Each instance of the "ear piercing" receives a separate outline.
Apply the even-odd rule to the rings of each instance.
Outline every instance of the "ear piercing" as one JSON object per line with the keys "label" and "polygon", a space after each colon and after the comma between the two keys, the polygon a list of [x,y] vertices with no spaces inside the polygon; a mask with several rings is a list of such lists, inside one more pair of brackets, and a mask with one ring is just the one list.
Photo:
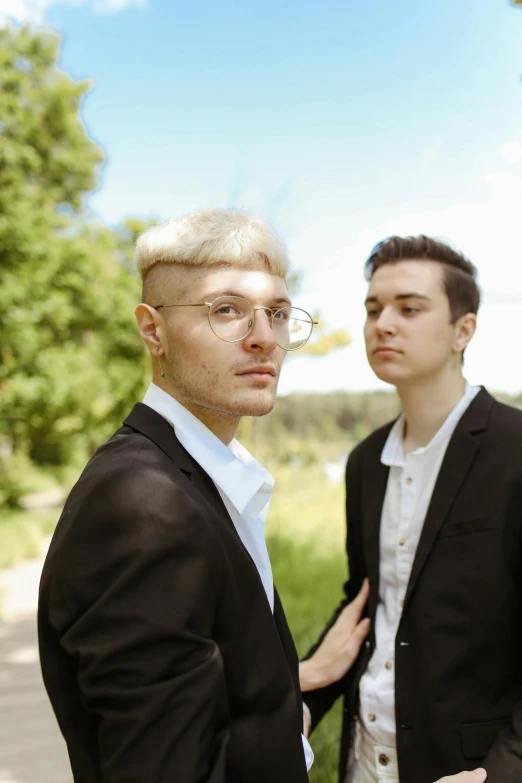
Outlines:
{"label": "ear piercing", "polygon": [[157,347],[156,350],[158,354],[158,360],[161,376],[163,378],[165,378],[165,374],[162,367],[161,360],[159,354],[159,347]]}

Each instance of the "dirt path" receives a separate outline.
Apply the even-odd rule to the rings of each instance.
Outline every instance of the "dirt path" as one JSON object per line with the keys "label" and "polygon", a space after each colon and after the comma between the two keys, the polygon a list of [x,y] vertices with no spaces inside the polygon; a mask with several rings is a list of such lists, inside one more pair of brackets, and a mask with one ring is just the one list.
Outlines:
{"label": "dirt path", "polygon": [[65,744],[59,731],[42,682],[38,657],[36,622],[36,611],[39,580],[45,552],[40,559],[26,562],[0,573],[0,783],[73,783]]}

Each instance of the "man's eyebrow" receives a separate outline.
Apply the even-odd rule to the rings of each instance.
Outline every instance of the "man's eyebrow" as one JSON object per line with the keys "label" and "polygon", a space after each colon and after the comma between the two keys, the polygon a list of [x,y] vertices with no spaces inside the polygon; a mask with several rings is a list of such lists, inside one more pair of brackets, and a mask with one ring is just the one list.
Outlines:
{"label": "man's eyebrow", "polygon": [[[405,293],[398,294],[393,298],[397,301],[401,301],[411,299],[419,299],[425,301],[432,301],[428,296],[418,293],[414,292],[407,292]],[[376,296],[370,296],[365,300],[365,304],[374,303],[378,303],[380,299]]]}
{"label": "man's eyebrow", "polygon": [[[217,298],[224,296],[233,296],[249,300],[245,296],[236,290],[230,289],[224,290],[217,290],[208,292],[203,295],[202,298],[205,301],[212,301]],[[286,297],[274,297],[272,300],[273,304],[278,305],[276,304],[283,305],[281,304],[291,305],[291,301]]]}
{"label": "man's eyebrow", "polygon": [[419,293],[413,292],[409,292],[396,295],[395,299],[398,300],[412,299],[413,298],[422,300],[427,301],[431,301],[430,297]]}

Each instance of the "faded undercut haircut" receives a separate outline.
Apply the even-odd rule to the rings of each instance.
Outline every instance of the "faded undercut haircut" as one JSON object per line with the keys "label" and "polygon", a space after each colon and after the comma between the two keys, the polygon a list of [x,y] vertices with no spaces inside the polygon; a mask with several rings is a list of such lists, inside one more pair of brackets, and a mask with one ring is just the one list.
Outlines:
{"label": "faded undercut haircut", "polygon": [[151,270],[158,265],[175,265],[204,268],[219,265],[228,265],[258,270],[265,270],[284,278],[289,271],[289,258],[285,244],[265,222],[249,213],[241,211],[215,209],[194,212],[177,219],[172,219],[160,225],[150,228],[138,237],[135,252],[135,263],[143,281],[143,301],[147,301],[146,280]]}

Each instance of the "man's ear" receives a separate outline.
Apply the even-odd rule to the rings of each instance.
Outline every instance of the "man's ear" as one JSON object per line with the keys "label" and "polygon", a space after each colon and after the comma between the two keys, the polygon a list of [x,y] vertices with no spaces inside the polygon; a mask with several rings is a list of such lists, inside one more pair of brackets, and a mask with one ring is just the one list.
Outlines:
{"label": "man's ear", "polygon": [[477,316],[473,313],[467,313],[458,319],[455,325],[455,332],[454,351],[463,352],[473,337],[477,327]]}
{"label": "man's ear", "polygon": [[140,334],[150,353],[156,357],[164,354],[163,345],[165,334],[164,319],[154,308],[144,303],[139,303],[135,310],[135,316]]}

